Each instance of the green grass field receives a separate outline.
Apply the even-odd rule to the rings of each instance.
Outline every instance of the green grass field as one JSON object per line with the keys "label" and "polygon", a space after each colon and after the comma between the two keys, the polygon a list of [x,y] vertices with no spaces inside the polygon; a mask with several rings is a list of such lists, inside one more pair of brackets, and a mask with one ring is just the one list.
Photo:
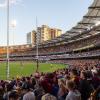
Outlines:
{"label": "green grass field", "polygon": [[[15,77],[20,76],[18,77],[23,76],[28,76],[35,72],[36,70],[36,63],[30,62],[23,62],[21,65],[21,62],[10,62],[10,79],[13,77],[17,78]],[[39,71],[42,72],[50,72],[55,71],[55,70],[64,68],[66,65],[62,64],[54,64],[44,63],[40,63],[39,66]],[[3,80],[6,79],[6,63],[0,63],[0,80],[3,79]]]}

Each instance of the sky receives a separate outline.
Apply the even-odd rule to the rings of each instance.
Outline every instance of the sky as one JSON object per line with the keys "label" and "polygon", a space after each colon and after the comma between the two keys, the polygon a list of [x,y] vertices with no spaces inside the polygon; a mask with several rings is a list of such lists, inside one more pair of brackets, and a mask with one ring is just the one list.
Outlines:
{"label": "sky", "polygon": [[[78,23],[87,12],[88,11],[88,7],[92,4],[93,0],[10,0],[10,24],[14,19],[16,22],[16,27],[11,27],[11,23],[10,26],[10,31],[9,29],[10,37],[10,45],[15,45],[26,44],[26,34],[31,31],[35,29],[36,29],[36,16],[38,20],[38,26],[45,25],[47,25],[54,28],[58,28],[62,29],[63,33],[69,30]],[[2,46],[6,45],[6,40],[7,40],[6,36],[7,32],[6,33],[7,14],[6,1],[8,0],[0,0],[0,46]]]}

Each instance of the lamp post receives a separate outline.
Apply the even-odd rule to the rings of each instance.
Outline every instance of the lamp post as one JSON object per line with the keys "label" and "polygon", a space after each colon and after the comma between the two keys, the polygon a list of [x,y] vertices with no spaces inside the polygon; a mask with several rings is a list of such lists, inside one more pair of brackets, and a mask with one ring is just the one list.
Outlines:
{"label": "lamp post", "polygon": [[10,72],[9,69],[9,0],[7,0],[7,69],[6,71],[7,77],[5,78],[9,79]]}

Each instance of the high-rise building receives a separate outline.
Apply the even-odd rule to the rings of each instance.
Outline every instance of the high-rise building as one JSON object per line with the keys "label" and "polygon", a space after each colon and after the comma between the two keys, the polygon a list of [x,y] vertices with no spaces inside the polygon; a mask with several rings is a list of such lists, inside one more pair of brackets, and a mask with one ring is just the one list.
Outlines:
{"label": "high-rise building", "polygon": [[50,36],[50,40],[56,38],[56,30],[54,29],[50,29],[49,32]]}
{"label": "high-rise building", "polygon": [[28,33],[27,34],[27,44],[31,44],[31,32],[30,32]]}
{"label": "high-rise building", "polygon": [[55,28],[50,28],[50,27],[46,25],[42,25],[42,26],[37,28],[37,32],[35,31],[29,32],[27,35],[27,42],[28,44],[32,44],[35,45],[37,41],[37,34],[38,36],[38,43],[42,43],[48,40],[54,39],[55,38],[61,35],[62,33],[63,32],[59,29]]}
{"label": "high-rise building", "polygon": [[54,29],[56,30],[56,37],[60,36],[62,34],[62,30],[58,29]]}
{"label": "high-rise building", "polygon": [[33,30],[31,33],[31,43],[34,45],[36,45],[36,31]]}
{"label": "high-rise building", "polygon": [[37,45],[36,44],[36,31],[32,30],[34,31],[27,33],[27,44]]}
{"label": "high-rise building", "polygon": [[61,35],[62,34],[62,30],[54,28],[52,28],[49,30],[50,38],[51,39],[53,39]]}
{"label": "high-rise building", "polygon": [[[36,38],[38,37],[38,44],[39,43],[43,42],[42,41],[42,37],[41,32],[42,34],[41,30],[42,32],[41,27],[38,27],[37,29],[37,33]],[[37,35],[38,35],[39,36],[37,36]],[[36,39],[36,40],[37,40],[37,39]]]}
{"label": "high-rise building", "polygon": [[38,30],[39,34],[38,32],[41,43],[42,42],[53,39],[61,35],[62,33],[63,32],[59,29],[54,28],[50,28],[50,27],[46,25],[42,25],[41,27],[38,27]]}
{"label": "high-rise building", "polygon": [[49,32],[49,27],[45,25],[42,25],[41,29],[41,33],[42,41],[40,42],[42,42],[46,41],[50,39]]}

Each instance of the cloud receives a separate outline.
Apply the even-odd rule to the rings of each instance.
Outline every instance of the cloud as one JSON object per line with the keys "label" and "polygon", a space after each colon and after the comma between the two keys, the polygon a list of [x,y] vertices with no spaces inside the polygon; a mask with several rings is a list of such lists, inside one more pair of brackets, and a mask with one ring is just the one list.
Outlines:
{"label": "cloud", "polygon": [[[15,5],[20,3],[22,0],[9,0],[9,4],[11,5]],[[3,0],[5,1],[2,3],[0,3],[0,8],[5,8],[7,5],[7,0]]]}

